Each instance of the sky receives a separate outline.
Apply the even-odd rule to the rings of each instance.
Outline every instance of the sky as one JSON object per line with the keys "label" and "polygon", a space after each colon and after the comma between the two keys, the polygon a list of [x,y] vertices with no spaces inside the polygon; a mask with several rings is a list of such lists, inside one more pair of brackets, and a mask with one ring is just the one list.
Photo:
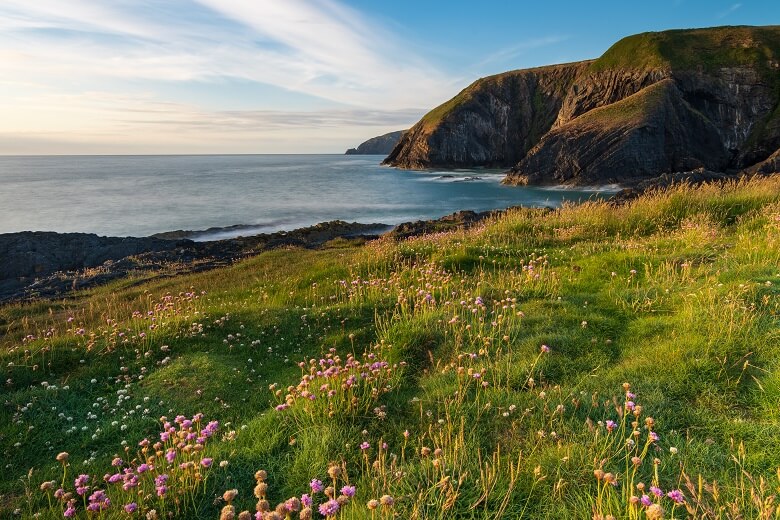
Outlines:
{"label": "sky", "polygon": [[450,98],[478,78],[508,70],[596,58],[620,38],[639,32],[722,25],[780,25],[779,1],[659,0],[652,2],[581,1],[332,0],[0,0],[0,154],[182,154],[205,153],[339,153],[371,137],[413,125],[425,112]]}

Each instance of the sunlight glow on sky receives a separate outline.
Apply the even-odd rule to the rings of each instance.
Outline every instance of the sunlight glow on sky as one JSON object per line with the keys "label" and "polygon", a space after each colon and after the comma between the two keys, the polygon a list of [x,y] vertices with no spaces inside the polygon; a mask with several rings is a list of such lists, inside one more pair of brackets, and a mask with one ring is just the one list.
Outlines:
{"label": "sunlight glow on sky", "polygon": [[413,125],[426,111],[443,102],[477,78],[507,70],[597,57],[619,38],[642,31],[721,25],[760,25],[780,23],[780,2],[662,0],[637,7],[625,2],[545,2],[409,0],[1,0],[0,17],[0,154],[268,153],[340,153],[370,137]]}

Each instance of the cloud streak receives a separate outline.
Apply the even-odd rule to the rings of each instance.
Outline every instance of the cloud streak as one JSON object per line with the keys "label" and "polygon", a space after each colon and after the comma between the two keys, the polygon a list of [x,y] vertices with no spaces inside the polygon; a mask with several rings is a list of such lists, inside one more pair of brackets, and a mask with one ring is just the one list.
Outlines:
{"label": "cloud streak", "polygon": [[50,77],[74,75],[96,79],[107,78],[176,81],[210,81],[226,78],[264,83],[343,104],[397,108],[428,106],[441,100],[442,91],[456,82],[416,56],[404,43],[359,13],[330,0],[260,0],[249,2],[242,0],[175,0],[175,8],[161,9],[157,2],[134,3],[131,10],[125,2],[109,0],[100,3],[69,0],[67,10],[57,0],[4,0],[0,12],[0,49],[12,58],[0,65],[4,77],[37,76],[44,69]]}
{"label": "cloud streak", "polygon": [[726,17],[730,15],[742,7],[742,3],[734,3],[736,4],[732,4],[729,8],[724,11],[723,11],[716,16],[716,18],[721,19]]}

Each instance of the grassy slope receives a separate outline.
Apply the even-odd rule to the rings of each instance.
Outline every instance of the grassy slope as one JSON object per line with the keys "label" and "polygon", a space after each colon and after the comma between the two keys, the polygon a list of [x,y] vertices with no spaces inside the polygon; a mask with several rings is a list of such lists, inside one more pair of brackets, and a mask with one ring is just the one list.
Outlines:
{"label": "grassy slope", "polygon": [[[658,483],[665,491],[681,486],[691,507],[737,506],[747,518],[756,517],[745,478],[735,479],[740,464],[754,476],[772,480],[766,494],[774,494],[780,449],[780,371],[780,179],[717,188],[681,189],[645,197],[624,208],[591,203],[552,212],[518,210],[477,230],[424,237],[397,244],[383,241],[361,248],[270,252],[226,269],[128,287],[112,286],[61,303],[1,308],[3,405],[0,411],[0,452],[6,467],[0,477],[0,517],[19,507],[26,518],[39,509],[43,518],[62,518],[57,505],[51,514],[37,485],[62,473],[53,456],[65,449],[71,454],[69,471],[104,475],[114,454],[133,458],[138,440],[159,431],[158,416],[201,412],[237,433],[233,441],[219,436],[207,453],[230,465],[212,470],[205,484],[182,509],[181,518],[218,516],[214,496],[231,487],[240,489],[236,506],[254,511],[253,474],[259,467],[268,470],[271,504],[306,490],[310,478],[325,478],[328,465],[341,461],[358,489],[356,503],[343,508],[347,518],[374,518],[364,503],[385,493],[395,496],[395,507],[378,509],[376,516],[460,518],[484,517],[585,518],[594,511],[628,517],[632,482]],[[389,363],[408,362],[391,370],[375,395],[363,392],[360,411],[335,397],[330,411],[299,400],[288,410],[276,413],[268,384],[295,385],[301,374],[296,362],[335,349],[341,356],[372,346]],[[660,441],[649,444],[635,476],[621,448],[632,427],[620,421],[625,380],[644,407],[638,422],[640,449],[649,434],[643,417],[653,416]],[[706,490],[699,506],[681,480],[681,468],[693,478],[717,479],[722,489],[717,502]],[[600,467],[618,475],[618,487],[600,486],[593,472]],[[153,310],[166,291],[175,296],[166,311]],[[615,420],[629,430],[608,433],[602,421]],[[148,329],[150,308],[158,328]],[[539,354],[542,343],[551,346],[550,354]],[[422,448],[443,450],[423,455]]]}
{"label": "grassy slope", "polygon": [[742,26],[640,33],[624,38],[616,43],[591,65],[591,71],[610,69],[626,70],[662,68],[669,67],[676,70],[699,70],[712,71],[722,67],[730,67],[746,65],[759,67],[763,72],[770,73],[769,60],[780,60],[780,26],[754,27]]}

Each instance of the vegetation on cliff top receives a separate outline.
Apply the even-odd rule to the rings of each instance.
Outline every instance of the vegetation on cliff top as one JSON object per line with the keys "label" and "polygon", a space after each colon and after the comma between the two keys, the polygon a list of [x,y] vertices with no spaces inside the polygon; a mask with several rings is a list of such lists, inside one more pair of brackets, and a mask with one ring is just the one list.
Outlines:
{"label": "vegetation on cliff top", "polygon": [[669,68],[677,70],[702,70],[710,72],[722,67],[733,67],[742,65],[758,67],[764,73],[777,68],[780,63],[780,26],[753,27],[743,26],[713,28],[686,30],[675,30],[642,33],[626,37],[617,42],[590,66],[592,72],[608,69],[625,70],[639,69],[643,70]]}
{"label": "vegetation on cliff top", "polygon": [[223,269],[137,285],[127,281],[61,301],[0,307],[3,406],[0,410],[0,516],[103,518],[218,518],[261,509],[260,518],[522,518],[681,518],[769,518],[778,506],[780,367],[780,179],[776,177],[720,186],[682,187],[647,195],[621,208],[597,202],[555,210],[517,209],[480,227],[394,242],[384,239],[357,248],[341,241],[324,250],[277,250]]}

